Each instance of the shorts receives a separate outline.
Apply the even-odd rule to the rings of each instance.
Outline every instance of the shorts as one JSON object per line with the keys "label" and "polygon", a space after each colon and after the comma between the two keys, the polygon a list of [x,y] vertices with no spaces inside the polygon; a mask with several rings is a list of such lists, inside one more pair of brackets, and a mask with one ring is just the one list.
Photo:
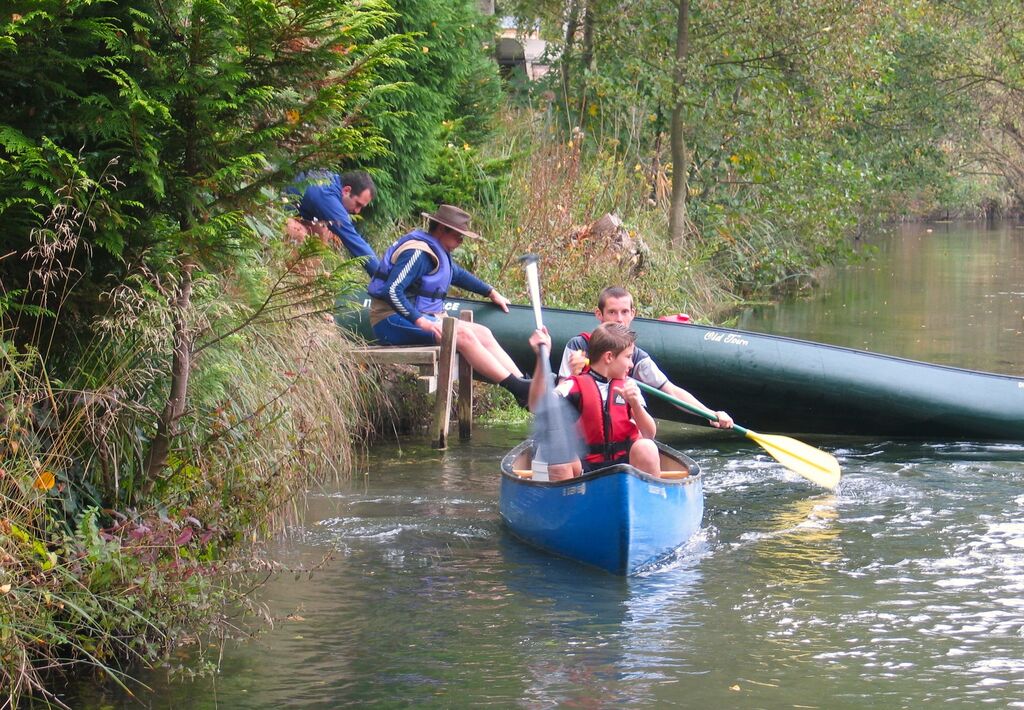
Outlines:
{"label": "shorts", "polygon": [[[394,314],[372,326],[373,332],[378,340],[386,344],[399,346],[408,345],[433,345],[437,344],[432,334],[425,331],[399,314]],[[436,321],[440,319],[438,315],[423,313],[424,317]]]}
{"label": "shorts", "polygon": [[590,462],[585,460],[581,460],[582,469],[583,473],[589,473],[600,469],[618,465],[629,465],[629,457],[628,452],[631,447],[632,443],[631,441],[625,455],[619,458],[613,459],[605,459],[600,461]]}

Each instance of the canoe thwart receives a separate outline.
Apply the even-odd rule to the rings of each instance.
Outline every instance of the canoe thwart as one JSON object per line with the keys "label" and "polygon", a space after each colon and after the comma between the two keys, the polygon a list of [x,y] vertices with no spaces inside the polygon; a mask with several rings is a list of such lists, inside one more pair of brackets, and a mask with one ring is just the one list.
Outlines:
{"label": "canoe thwart", "polygon": [[691,473],[687,470],[663,470],[660,474],[660,478],[667,479],[680,479],[688,477]]}

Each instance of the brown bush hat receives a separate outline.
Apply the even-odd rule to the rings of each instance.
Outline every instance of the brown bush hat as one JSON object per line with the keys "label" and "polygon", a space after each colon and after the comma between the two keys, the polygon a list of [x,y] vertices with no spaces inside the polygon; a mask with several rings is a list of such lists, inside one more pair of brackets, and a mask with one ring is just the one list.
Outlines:
{"label": "brown bush hat", "polygon": [[431,221],[436,222],[452,229],[468,237],[475,239],[482,239],[480,235],[468,229],[471,220],[471,216],[463,210],[452,205],[442,204],[437,209],[434,214],[423,213],[421,215]]}

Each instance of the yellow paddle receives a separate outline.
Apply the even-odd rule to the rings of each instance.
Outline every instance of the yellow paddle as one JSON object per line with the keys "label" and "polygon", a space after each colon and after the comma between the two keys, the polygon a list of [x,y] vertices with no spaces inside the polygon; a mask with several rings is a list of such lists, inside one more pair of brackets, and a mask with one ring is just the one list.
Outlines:
{"label": "yellow paddle", "polygon": [[[818,485],[831,490],[836,488],[840,480],[841,472],[838,461],[831,454],[786,436],[760,434],[734,424],[732,430],[756,442],[776,460],[788,469]],[[690,404],[641,382],[636,383],[644,391],[667,401],[680,408],[712,421],[717,421],[717,417],[714,413]]]}

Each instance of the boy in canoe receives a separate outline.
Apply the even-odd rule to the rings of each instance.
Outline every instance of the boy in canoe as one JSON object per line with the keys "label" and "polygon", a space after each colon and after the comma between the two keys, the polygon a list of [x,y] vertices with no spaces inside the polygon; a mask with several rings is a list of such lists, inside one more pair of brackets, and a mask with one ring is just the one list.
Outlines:
{"label": "boy in canoe", "polygon": [[[569,402],[578,414],[577,427],[586,448],[584,457],[568,463],[548,465],[549,480],[564,480],[617,463],[627,463],[656,477],[661,473],[659,451],[653,439],[656,433],[656,422],[647,411],[643,396],[635,381],[627,377],[633,366],[636,334],[620,323],[603,323],[591,334],[589,342],[590,365],[586,372],[570,376],[555,387],[555,393]],[[543,376],[543,366],[538,355],[537,367],[530,388],[530,408],[535,411],[544,396],[548,384]],[[545,329],[534,331],[529,341],[536,354],[543,345],[550,351],[550,337]]]}
{"label": "boy in canoe", "polygon": [[[678,399],[703,409],[711,410],[688,391],[672,383],[661,370],[646,351],[636,346],[634,351],[632,377],[638,381],[660,390]],[[628,328],[636,314],[632,296],[625,288],[614,286],[603,289],[599,296],[598,305],[594,312],[600,323],[619,323]],[[582,333],[567,341],[558,373],[560,379],[583,372],[587,365],[589,341],[593,334]],[[723,411],[716,411],[718,420],[711,422],[711,426],[718,428],[730,428],[734,425],[731,416]]]}

